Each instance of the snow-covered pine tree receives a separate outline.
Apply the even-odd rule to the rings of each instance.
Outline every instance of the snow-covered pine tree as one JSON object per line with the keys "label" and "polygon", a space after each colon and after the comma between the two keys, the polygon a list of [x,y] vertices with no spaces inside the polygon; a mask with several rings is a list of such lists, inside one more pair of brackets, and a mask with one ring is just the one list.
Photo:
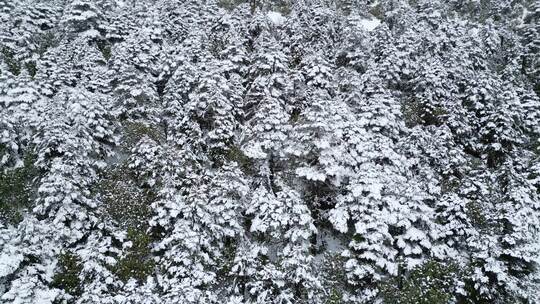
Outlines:
{"label": "snow-covered pine tree", "polygon": [[533,1],[414,1],[238,0],[176,1],[0,0],[0,303],[439,303],[537,303],[540,280],[538,246],[540,102],[538,96],[538,5]]}

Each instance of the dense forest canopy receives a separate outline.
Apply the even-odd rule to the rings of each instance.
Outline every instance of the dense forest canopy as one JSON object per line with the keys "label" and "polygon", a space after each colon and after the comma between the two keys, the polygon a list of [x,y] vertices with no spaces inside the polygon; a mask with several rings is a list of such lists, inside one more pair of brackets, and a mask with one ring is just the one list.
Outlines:
{"label": "dense forest canopy", "polygon": [[460,303],[540,303],[540,2],[532,0],[297,0],[144,0],[0,0],[0,303],[191,303],[196,304],[378,303],[429,304]]}

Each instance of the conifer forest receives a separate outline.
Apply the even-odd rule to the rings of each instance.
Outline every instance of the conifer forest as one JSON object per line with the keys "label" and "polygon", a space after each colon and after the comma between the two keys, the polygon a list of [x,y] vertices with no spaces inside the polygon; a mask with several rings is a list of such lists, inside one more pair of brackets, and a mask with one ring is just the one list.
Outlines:
{"label": "conifer forest", "polygon": [[0,0],[0,304],[540,304],[540,2],[536,0]]}

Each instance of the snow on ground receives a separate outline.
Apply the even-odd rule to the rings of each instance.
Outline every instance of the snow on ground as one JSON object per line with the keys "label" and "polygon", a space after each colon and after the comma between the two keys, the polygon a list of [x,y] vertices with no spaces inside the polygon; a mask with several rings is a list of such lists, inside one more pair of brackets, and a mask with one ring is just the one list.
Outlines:
{"label": "snow on ground", "polygon": [[314,260],[318,263],[324,262],[326,257],[330,254],[339,254],[347,249],[347,242],[345,242],[341,239],[333,234],[332,232],[325,230],[320,230],[317,239],[317,247],[322,247],[326,248],[322,252],[314,256]]}

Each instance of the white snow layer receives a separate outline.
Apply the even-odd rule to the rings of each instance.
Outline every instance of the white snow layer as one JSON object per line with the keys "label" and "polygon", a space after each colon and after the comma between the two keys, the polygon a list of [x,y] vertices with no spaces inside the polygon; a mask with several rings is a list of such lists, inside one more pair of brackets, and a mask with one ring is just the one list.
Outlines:
{"label": "white snow layer", "polygon": [[271,11],[267,13],[267,17],[273,24],[278,26],[283,24],[286,20],[287,19],[278,12],[275,12]]}
{"label": "white snow layer", "polygon": [[375,28],[381,24],[381,21],[378,19],[375,18],[371,19],[361,19],[357,22],[359,22],[359,26],[363,28],[365,30],[369,32],[369,31],[373,31]]}
{"label": "white snow layer", "polygon": [[16,270],[23,259],[23,256],[20,254],[14,254],[10,255],[6,254],[1,254],[0,257],[0,278],[4,277],[11,274],[12,273]]}

